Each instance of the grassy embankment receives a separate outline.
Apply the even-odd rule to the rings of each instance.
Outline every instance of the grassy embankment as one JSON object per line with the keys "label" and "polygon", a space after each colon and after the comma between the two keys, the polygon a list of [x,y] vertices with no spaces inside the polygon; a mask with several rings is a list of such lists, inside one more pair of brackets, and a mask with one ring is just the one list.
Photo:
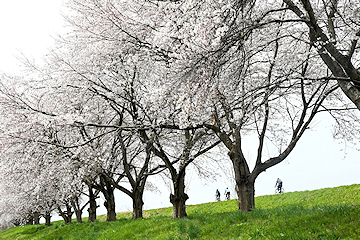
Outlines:
{"label": "grassy embankment", "polygon": [[196,205],[187,207],[188,219],[170,219],[172,209],[168,208],[144,211],[145,219],[131,220],[131,213],[118,213],[116,222],[105,222],[105,216],[100,216],[95,223],[79,223],[66,224],[62,221],[55,222],[50,226],[41,225],[16,227],[0,233],[0,239],[109,239],[360,239],[360,185],[347,186],[310,191],[285,193],[280,195],[262,196],[256,198],[256,208],[250,213],[242,213],[237,211],[237,202],[233,200]]}

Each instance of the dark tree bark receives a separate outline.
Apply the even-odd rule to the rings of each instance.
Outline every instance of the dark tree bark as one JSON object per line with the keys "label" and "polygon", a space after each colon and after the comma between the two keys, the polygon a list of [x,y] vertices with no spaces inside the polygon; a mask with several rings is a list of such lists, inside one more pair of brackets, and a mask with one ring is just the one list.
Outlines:
{"label": "dark tree bark", "polygon": [[186,202],[189,197],[185,192],[185,172],[186,168],[195,158],[189,159],[191,147],[192,147],[194,143],[191,140],[190,132],[186,130],[186,145],[183,150],[182,154],[176,162],[182,161],[179,168],[179,174],[173,164],[170,160],[164,150],[162,149],[160,144],[158,142],[158,149],[153,145],[151,149],[155,155],[161,158],[170,172],[172,181],[173,182],[174,192],[170,194],[170,202],[172,203],[174,211],[172,218],[182,218],[187,217],[186,208]]}
{"label": "dark tree bark", "polygon": [[58,205],[58,210],[59,214],[63,219],[65,223],[70,223],[72,222],[72,218],[73,212],[71,206],[68,204],[66,204],[66,211],[62,211],[62,210]]}
{"label": "dark tree bark", "polygon": [[[127,138],[123,137],[121,130],[118,135],[118,143],[121,148],[122,158],[122,162],[124,169],[124,174],[116,180],[111,177],[112,176],[107,176],[112,183],[114,187],[118,189],[132,198],[133,204],[133,212],[132,219],[137,219],[143,217],[143,206],[144,204],[143,199],[143,195],[146,182],[149,175],[149,164],[151,157],[151,152],[149,147],[147,146],[144,151],[145,155],[145,159],[143,163],[141,169],[139,166],[142,164],[136,163],[136,167],[132,162],[133,159],[140,159],[133,156],[139,156],[139,152],[134,152],[128,151],[128,146],[132,144],[144,144],[137,141],[133,141],[131,137]],[[123,177],[127,178],[131,186],[131,191],[122,186],[118,184]],[[128,141],[124,141],[125,138]]]}
{"label": "dark tree bark", "polygon": [[237,182],[237,194],[239,197],[239,210],[242,211],[251,211],[251,209],[255,208],[255,195],[254,182],[252,182],[248,179],[244,178],[239,181],[241,182]]}
{"label": "dark tree bark", "polygon": [[115,199],[113,194],[109,194],[105,202],[104,201],[104,205],[107,210],[107,221],[115,221],[116,219],[115,203]]}
{"label": "dark tree bark", "polygon": [[[305,13],[291,0],[283,0],[291,11],[306,23],[309,29],[309,36],[312,44],[318,43],[322,45],[322,47],[317,49],[320,56],[335,77],[339,78],[338,82],[341,89],[344,93],[354,104],[360,111],[360,73],[354,66],[351,60],[355,50],[358,40],[353,40],[346,56],[340,50],[336,48],[335,43],[329,39],[329,38],[320,27],[311,4],[309,0],[302,0],[301,4],[306,13]],[[334,15],[338,7],[337,5],[338,1],[332,1],[331,9],[328,18],[328,25],[327,27],[331,38],[335,39],[335,29],[333,23]],[[360,30],[355,34],[360,37]]]}
{"label": "dark tree bark", "polygon": [[89,206],[88,210],[89,214],[88,222],[95,222],[96,220],[96,211],[97,207],[99,207],[96,202],[96,197],[93,191],[93,189],[89,184]]}
{"label": "dark tree bark", "polygon": [[[158,140],[155,145],[149,138],[144,131],[141,134],[142,139],[149,144],[149,149],[158,157],[162,159],[170,173],[174,189],[174,193],[170,193],[170,202],[172,203],[174,211],[172,218],[183,218],[187,216],[186,209],[186,201],[190,198],[185,192],[185,177],[186,167],[190,164],[199,156],[207,152],[216,146],[221,142],[219,141],[215,142],[210,145],[205,144],[197,149],[195,153],[191,154],[191,151],[195,151],[194,147],[197,142],[205,140],[203,138],[206,134],[202,131],[197,131],[183,130],[185,138],[184,146],[181,154],[173,161],[170,160],[168,155],[163,149],[160,142]],[[175,164],[179,164],[178,170],[176,169]]]}
{"label": "dark tree bark", "polygon": [[236,151],[236,148],[229,153],[229,156],[233,164],[234,171],[235,175],[236,189],[238,197],[238,207],[240,211],[251,211],[251,209],[255,207],[255,195],[254,182],[250,178],[250,171],[247,164],[245,159],[241,151]]}
{"label": "dark tree bark", "polygon": [[111,183],[111,182],[107,180],[106,176],[102,175],[100,177],[100,181],[102,192],[106,200],[104,203],[104,205],[107,211],[107,221],[115,221],[116,219],[115,201],[114,192],[114,188]]}
{"label": "dark tree bark", "polygon": [[132,219],[144,218],[143,217],[143,204],[144,206],[143,197],[143,191],[136,189],[138,190],[134,190],[133,195],[133,212]]}
{"label": "dark tree bark", "polygon": [[47,214],[46,212],[44,218],[45,216],[45,224],[46,226],[50,226],[51,224],[51,217],[50,213],[47,212]]}
{"label": "dark tree bark", "polygon": [[[114,192],[115,187],[111,178],[104,172],[103,172],[99,174],[99,182],[97,183],[93,183],[91,187],[96,189],[102,193],[105,199],[104,205],[107,211],[107,221],[115,221],[116,219],[115,199]],[[92,201],[91,205],[92,204],[95,204],[90,207],[91,211],[95,211],[96,202]],[[93,212],[91,213],[94,214]]]}
{"label": "dark tree bark", "polygon": [[75,210],[76,218],[78,223],[82,223],[82,210]]}
{"label": "dark tree bark", "polygon": [[179,172],[175,177],[177,178],[173,183],[174,190],[174,194],[170,194],[170,202],[172,203],[173,207],[173,214],[172,218],[182,218],[187,217],[186,208],[186,202],[189,198],[188,196],[185,192],[185,167],[181,168]]}
{"label": "dark tree bark", "polygon": [[79,197],[75,196],[77,197],[75,197],[71,200],[71,204],[74,210],[76,217],[76,219],[78,223],[82,223],[82,214],[84,209],[87,205],[90,202],[88,202],[81,207],[80,204]]}
{"label": "dark tree bark", "polygon": [[39,212],[35,212],[34,215],[34,223],[35,225],[39,225],[40,223],[40,213]]}
{"label": "dark tree bark", "polygon": [[135,180],[131,175],[131,174],[127,176],[132,188],[132,190],[131,191],[122,186],[121,186],[116,182],[112,180],[111,180],[114,186],[118,189],[132,198],[133,206],[133,212],[132,219],[144,218],[143,217],[143,207],[144,203],[143,200],[143,196],[146,180],[148,176],[147,174],[140,172],[137,176]]}

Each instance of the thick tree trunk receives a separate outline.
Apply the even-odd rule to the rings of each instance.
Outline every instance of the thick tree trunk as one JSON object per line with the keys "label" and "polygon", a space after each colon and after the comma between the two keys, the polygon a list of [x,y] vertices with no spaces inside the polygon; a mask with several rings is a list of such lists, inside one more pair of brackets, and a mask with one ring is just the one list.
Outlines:
{"label": "thick tree trunk", "polygon": [[35,212],[34,215],[34,223],[35,225],[39,225],[40,223],[40,213],[39,212]]}
{"label": "thick tree trunk", "polygon": [[239,201],[239,211],[251,211],[251,209],[255,207],[254,194],[254,181],[256,180],[251,180],[250,176],[250,171],[246,161],[240,149],[240,140],[238,140],[238,143],[234,146],[233,150],[229,152],[229,156],[232,161],[235,175],[236,186],[236,190],[238,195]]}
{"label": "thick tree trunk", "polygon": [[132,219],[144,218],[143,217],[143,207],[144,203],[142,197],[143,199],[143,191],[139,190],[134,190],[133,205],[133,214]]}
{"label": "thick tree trunk", "polygon": [[172,218],[182,218],[187,217],[186,208],[186,200],[189,198],[187,194],[183,193],[185,194],[171,194],[170,197],[170,201],[173,205],[174,212]]}
{"label": "thick tree trunk", "polygon": [[173,181],[174,189],[174,194],[170,194],[170,201],[173,205],[174,212],[172,218],[182,218],[187,217],[186,208],[186,201],[189,197],[188,196],[185,192],[185,169],[181,169],[175,181]]}
{"label": "thick tree trunk", "polygon": [[116,219],[115,202],[114,193],[113,189],[108,189],[107,193],[106,200],[104,203],[104,205],[107,210],[107,221],[115,221]]}
{"label": "thick tree trunk", "polygon": [[50,213],[46,213],[45,216],[45,224],[46,226],[50,226],[51,222],[51,217]]}
{"label": "thick tree trunk", "polygon": [[89,207],[88,210],[89,213],[88,222],[95,222],[96,220],[96,207],[94,208]]}
{"label": "thick tree trunk", "polygon": [[73,212],[71,211],[72,209],[70,205],[67,205],[66,207],[67,211],[66,211],[68,222],[69,223],[73,222],[72,221],[72,216]]}
{"label": "thick tree trunk", "polygon": [[98,206],[97,207],[96,199],[95,195],[94,195],[92,187],[89,186],[89,206],[88,210],[89,214],[88,222],[95,222],[96,218],[96,210]]}
{"label": "thick tree trunk", "polygon": [[107,175],[100,175],[100,186],[98,190],[100,190],[103,194],[105,198],[105,200],[104,205],[107,211],[107,221],[115,221],[116,219],[115,203],[114,190],[113,186],[111,182],[106,176]]}
{"label": "thick tree trunk", "polygon": [[82,223],[82,210],[78,209],[79,210],[75,210],[76,218],[78,223]]}
{"label": "thick tree trunk", "polygon": [[236,179],[236,183],[237,183],[236,189],[238,196],[239,201],[238,202],[239,207],[238,205],[240,211],[251,211],[255,206],[255,201],[254,199],[255,195],[254,182],[251,182],[248,178],[245,178],[241,179]]}

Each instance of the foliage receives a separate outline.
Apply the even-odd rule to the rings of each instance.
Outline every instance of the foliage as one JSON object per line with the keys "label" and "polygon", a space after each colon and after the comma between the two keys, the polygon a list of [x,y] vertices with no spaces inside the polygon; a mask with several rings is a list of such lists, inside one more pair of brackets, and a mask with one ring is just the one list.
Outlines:
{"label": "foliage", "polygon": [[132,213],[118,213],[116,222],[104,222],[106,217],[99,218],[97,222],[91,223],[82,223],[66,224],[62,221],[56,222],[49,226],[30,226],[16,227],[0,233],[0,239],[337,239],[358,238],[360,229],[359,221],[360,211],[360,184],[340,187],[301,192],[295,192],[275,195],[256,197],[257,208],[248,213],[237,211],[235,200],[208,203],[199,205],[188,206],[188,219],[170,219],[172,212],[171,208],[158,209],[145,211],[143,219],[131,220]]}

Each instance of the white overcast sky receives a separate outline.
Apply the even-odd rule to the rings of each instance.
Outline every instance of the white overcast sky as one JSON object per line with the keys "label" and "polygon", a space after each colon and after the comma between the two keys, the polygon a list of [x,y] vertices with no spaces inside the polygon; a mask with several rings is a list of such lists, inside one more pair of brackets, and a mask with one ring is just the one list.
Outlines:
{"label": "white overcast sky", "polygon": [[18,62],[16,57],[23,53],[30,57],[37,58],[45,53],[47,48],[51,46],[53,39],[51,36],[60,31],[63,25],[63,19],[60,13],[60,8],[62,4],[62,0],[0,0],[0,71],[4,71],[7,72],[12,71],[17,67]]}
{"label": "white overcast sky", "polygon": [[[332,139],[332,120],[325,117],[317,119],[313,125],[313,129],[307,132],[290,155],[285,161],[261,174],[256,181],[256,195],[272,194],[277,177],[281,178],[284,182],[285,191],[300,191],[360,183],[360,161],[359,152],[352,149],[344,149],[344,146]],[[63,25],[61,13],[62,0],[0,0],[0,71],[7,72],[16,72],[17,66],[16,56],[21,52],[36,59],[46,53],[46,49],[52,45],[52,36],[61,31]],[[213,201],[215,192],[218,187],[222,193],[227,186],[234,187],[222,171],[218,171],[219,181],[215,182],[202,182],[197,179],[196,175],[190,171],[187,175],[188,193],[190,198],[187,204],[195,204]],[[169,206],[169,190],[163,186],[161,194],[145,193],[145,209]],[[131,210],[131,201],[125,197],[117,200],[117,211]],[[252,146],[249,142],[249,151],[245,151],[246,157],[254,157],[256,149],[250,150]],[[236,197],[233,190],[232,198]]]}

